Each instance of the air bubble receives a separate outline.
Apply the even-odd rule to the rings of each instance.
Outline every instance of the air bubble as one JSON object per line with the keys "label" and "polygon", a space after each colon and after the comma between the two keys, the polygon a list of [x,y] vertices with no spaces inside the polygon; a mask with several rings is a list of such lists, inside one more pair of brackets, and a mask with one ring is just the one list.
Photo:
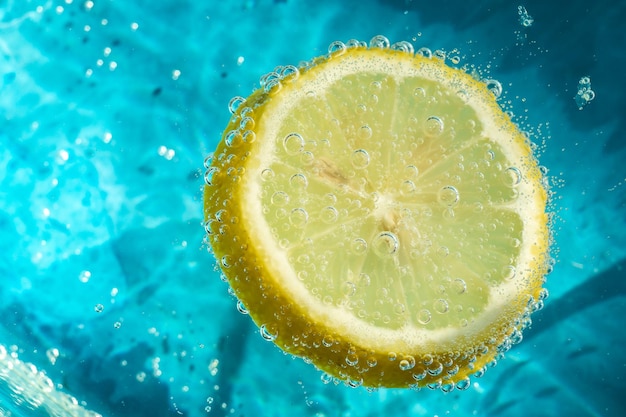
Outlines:
{"label": "air bubble", "polygon": [[336,222],[338,218],[338,212],[336,208],[332,206],[326,206],[320,213],[322,221],[328,224],[330,224]]}
{"label": "air bubble", "polygon": [[343,284],[342,289],[342,293],[343,291],[344,296],[352,297],[356,292],[356,286],[353,282],[347,281]]}
{"label": "air bubble", "polygon": [[237,97],[234,97],[229,101],[228,108],[231,114],[234,114],[246,100],[243,97],[239,96],[235,96]]}
{"label": "air bubble", "polygon": [[414,49],[412,44],[410,42],[404,41],[399,41],[401,42],[397,42],[392,45],[391,46],[391,50],[392,49],[412,54],[414,53]]}
{"label": "air bubble", "polygon": [[405,196],[412,194],[415,191],[416,187],[414,182],[410,180],[406,180],[402,182],[400,189],[401,194]]}
{"label": "air bubble", "polygon": [[362,169],[368,166],[370,161],[370,157],[367,151],[363,149],[358,149],[353,152],[351,160],[354,168],[358,169]]}
{"label": "air bubble", "polygon": [[452,281],[452,287],[454,291],[458,294],[462,294],[466,292],[467,288],[466,283],[463,279],[459,278],[457,278]]}
{"label": "air bubble", "polygon": [[488,90],[497,98],[499,98],[502,93],[502,86],[500,82],[496,80],[492,79],[485,79],[484,82]]}
{"label": "air bubble", "polygon": [[94,308],[94,311],[98,313],[101,313],[104,309],[104,305],[102,304],[96,304]]}
{"label": "air bubble", "polygon": [[390,41],[385,36],[381,35],[376,35],[378,36],[375,36],[371,39],[369,44],[370,48],[389,48],[390,44]]}
{"label": "air bubble", "polygon": [[397,354],[394,352],[389,352],[388,355],[388,360],[391,361],[395,361],[397,358]]}
{"label": "air bubble", "polygon": [[399,363],[399,365],[400,369],[404,371],[412,369],[415,367],[415,360],[413,356],[405,356]]}
{"label": "air bubble", "polygon": [[406,311],[405,305],[401,303],[396,303],[393,308],[395,314],[398,315],[403,315]]}
{"label": "air bubble", "polygon": [[231,267],[232,265],[231,257],[229,255],[225,255],[223,256],[222,256],[220,261],[222,268],[227,269]]}
{"label": "air bubble", "polygon": [[503,179],[506,186],[511,187],[515,187],[519,185],[522,180],[522,175],[520,171],[517,167],[511,167],[504,170],[503,175],[504,175]]}
{"label": "air bubble", "polygon": [[516,275],[516,268],[512,265],[508,265],[503,268],[502,273],[504,279],[507,280],[512,280]]}
{"label": "air bubble", "polygon": [[278,334],[277,330],[273,326],[264,324],[260,326],[259,331],[264,340],[269,341],[273,341],[277,338]]}
{"label": "air bubble", "polygon": [[413,94],[416,98],[421,99],[425,98],[426,96],[426,92],[424,88],[420,87],[416,87],[413,91]]}
{"label": "air bubble", "polygon": [[241,300],[238,300],[236,306],[237,304],[237,309],[240,313],[245,315],[249,314],[248,310],[247,309]]}
{"label": "air bubble", "polygon": [[427,309],[421,309],[418,313],[417,319],[420,324],[424,325],[428,324],[431,320],[432,316],[430,311]]}
{"label": "air bubble", "polygon": [[307,187],[308,183],[306,176],[300,173],[291,176],[290,181],[291,186],[297,189],[303,189]]}
{"label": "air bubble", "polygon": [[283,140],[283,146],[288,155],[296,155],[302,151],[304,147],[304,140],[300,134],[296,133],[289,133]]}
{"label": "air bubble", "polygon": [[437,197],[440,204],[447,207],[451,207],[457,204],[459,200],[460,196],[458,190],[454,186],[448,185],[441,188],[438,193]]}
{"label": "air bubble", "polygon": [[[367,251],[367,242],[363,239],[361,238],[357,238],[353,240],[351,244],[351,248],[353,253],[359,255],[365,254]],[[361,274],[364,275],[366,274]]]}
{"label": "air bubble", "polygon": [[395,254],[399,248],[399,241],[397,237],[394,233],[387,231],[379,233],[374,239],[373,242],[373,247],[376,254],[382,257],[390,256]]}
{"label": "air bubble", "polygon": [[425,127],[425,133],[430,136],[436,136],[440,135],[443,131],[444,127],[444,123],[439,117],[435,116],[431,116],[426,120]]}
{"label": "air bubble", "polygon": [[219,170],[219,169],[215,167],[210,167],[205,173],[204,179],[206,184],[210,186],[214,184],[215,180],[215,177]]}
{"label": "air bubble", "polygon": [[273,179],[275,175],[273,170],[269,168],[266,168],[261,171],[261,179],[265,181],[271,180]]}
{"label": "air bubble", "polygon": [[358,284],[359,287],[366,287],[370,286],[371,282],[371,279],[369,275],[365,273],[360,273],[357,284]]}
{"label": "air bubble", "polygon": [[236,147],[240,145],[243,141],[242,135],[241,135],[240,131],[236,130],[234,130],[227,133],[225,139],[225,144],[229,147]]}
{"label": "air bubble", "polygon": [[359,359],[357,355],[353,353],[352,354],[348,354],[345,359],[345,362],[350,366],[356,366],[358,363]]}
{"label": "air bubble", "polygon": [[372,130],[368,125],[365,125],[361,126],[358,132],[358,137],[363,140],[364,140],[368,139],[372,137]]}
{"label": "air bubble", "polygon": [[377,364],[377,360],[375,357],[371,356],[372,357],[368,357],[366,361],[367,365],[371,368],[375,367]]}
{"label": "air bubble", "polygon": [[280,71],[280,75],[281,79],[286,79],[284,78],[289,77],[293,76],[295,78],[299,75],[299,71],[298,68],[292,65],[287,65]]}
{"label": "air bubble", "polygon": [[428,374],[432,376],[437,376],[441,374],[443,370],[443,366],[440,362],[434,361],[427,369]]}
{"label": "air bubble", "polygon": [[456,385],[456,389],[462,391],[466,390],[471,386],[471,382],[470,378],[467,377],[457,381]]}
{"label": "air bubble", "polygon": [[246,131],[254,128],[255,124],[255,120],[248,116],[246,116],[241,120],[239,128],[242,131]]}
{"label": "air bubble", "polygon": [[448,302],[443,299],[439,299],[434,301],[433,306],[434,310],[438,313],[440,314],[444,314],[448,312],[449,308]]}
{"label": "air bubble", "polygon": [[417,54],[421,55],[427,58],[431,58],[432,56],[432,52],[429,48],[425,47],[420,47],[422,48],[418,49]]}
{"label": "air bubble", "polygon": [[343,42],[339,41],[334,41],[329,45],[328,49],[328,53],[331,54],[335,54],[339,55],[344,53],[345,52],[347,48],[345,44]]}
{"label": "air bubble", "polygon": [[271,199],[271,203],[277,206],[285,206],[289,201],[289,195],[284,192],[280,191],[276,191],[272,196]]}
{"label": "air bubble", "polygon": [[322,345],[326,347],[331,347],[334,343],[334,339],[332,336],[326,335],[322,340]]}

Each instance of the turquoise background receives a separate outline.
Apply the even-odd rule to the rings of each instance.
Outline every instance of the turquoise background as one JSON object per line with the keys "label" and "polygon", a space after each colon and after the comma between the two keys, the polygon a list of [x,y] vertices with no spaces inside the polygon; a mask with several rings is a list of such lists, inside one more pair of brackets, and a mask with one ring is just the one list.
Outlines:
{"label": "turquoise background", "polygon": [[[0,343],[12,355],[45,371],[57,391],[73,394],[82,406],[106,416],[442,416],[626,416],[626,163],[626,53],[625,1],[527,1],[523,4],[534,20],[530,26],[521,25],[517,1],[467,1],[205,0],[0,0]],[[379,390],[374,392],[323,383],[320,372],[263,341],[247,316],[240,314],[202,241],[201,208],[204,157],[215,147],[229,118],[227,104],[232,96],[250,94],[261,76],[279,65],[294,64],[325,53],[332,40],[368,39],[378,34],[433,49],[460,50],[461,62],[479,66],[504,85],[502,101],[538,145],[539,161],[548,168],[555,195],[553,201],[556,267],[546,283],[551,295],[522,342],[466,392]],[[0,365],[0,416],[48,415],[43,409],[19,403]],[[574,98],[582,76],[589,76],[596,98],[579,110]]]}

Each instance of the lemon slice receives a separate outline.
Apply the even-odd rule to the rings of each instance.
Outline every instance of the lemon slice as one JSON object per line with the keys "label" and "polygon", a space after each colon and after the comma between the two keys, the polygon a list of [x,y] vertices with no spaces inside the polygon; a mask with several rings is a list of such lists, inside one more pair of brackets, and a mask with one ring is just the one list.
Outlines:
{"label": "lemon slice", "polygon": [[529,142],[501,108],[487,86],[461,70],[447,66],[443,60],[412,53],[412,45],[403,42],[390,47],[385,38],[377,37],[369,47],[357,42],[331,45],[330,53],[300,67],[281,67],[262,78],[262,87],[246,99],[236,97],[231,103],[232,118],[215,153],[207,159],[204,211],[208,240],[224,276],[267,340],[272,340],[287,352],[304,358],[335,378],[353,386],[467,389],[470,375],[483,373],[488,364],[494,364],[511,345],[519,341],[532,311],[540,306],[546,294],[542,287],[550,260],[546,185]]}

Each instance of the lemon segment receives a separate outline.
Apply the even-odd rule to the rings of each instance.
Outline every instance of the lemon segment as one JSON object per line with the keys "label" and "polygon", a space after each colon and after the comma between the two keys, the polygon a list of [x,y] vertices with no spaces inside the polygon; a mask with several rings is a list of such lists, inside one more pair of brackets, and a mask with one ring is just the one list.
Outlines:
{"label": "lemon segment", "polygon": [[265,336],[290,353],[304,357],[334,377],[353,385],[396,387],[467,388],[470,374],[480,373],[521,337],[521,330],[531,322],[529,316],[545,295],[542,286],[550,258],[546,187],[528,141],[500,107],[486,86],[461,70],[448,67],[443,61],[386,48],[352,47],[315,60],[311,65],[275,78],[238,106],[208,167],[205,191],[205,225],[209,242],[227,280]]}

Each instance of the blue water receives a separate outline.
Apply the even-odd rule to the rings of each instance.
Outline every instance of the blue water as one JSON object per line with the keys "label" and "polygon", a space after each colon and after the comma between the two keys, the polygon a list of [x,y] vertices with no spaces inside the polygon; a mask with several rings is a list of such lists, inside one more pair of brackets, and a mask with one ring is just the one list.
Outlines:
{"label": "blue water", "polygon": [[[626,78],[623,74],[626,63],[626,1],[526,2],[442,0],[435,2],[408,1],[262,0],[1,0],[0,9],[0,342],[11,356],[46,372],[56,390],[74,396],[83,408],[108,416],[343,416],[626,416],[626,163]],[[261,339],[247,316],[241,315],[201,241],[202,160],[216,145],[229,116],[226,104],[232,96],[250,94],[260,76],[278,65],[294,64],[325,53],[332,40],[368,39],[377,34],[435,49],[460,49],[463,61],[485,69],[505,87],[502,100],[537,143],[541,163],[548,168],[554,190],[555,268],[546,283],[551,295],[521,344],[466,392],[379,390],[375,392],[322,383],[319,372]],[[0,366],[0,416],[48,415],[43,410],[15,400]],[[580,78],[589,75],[595,98],[579,110],[574,98]],[[532,26],[521,25],[518,13],[520,3],[533,18]]]}

